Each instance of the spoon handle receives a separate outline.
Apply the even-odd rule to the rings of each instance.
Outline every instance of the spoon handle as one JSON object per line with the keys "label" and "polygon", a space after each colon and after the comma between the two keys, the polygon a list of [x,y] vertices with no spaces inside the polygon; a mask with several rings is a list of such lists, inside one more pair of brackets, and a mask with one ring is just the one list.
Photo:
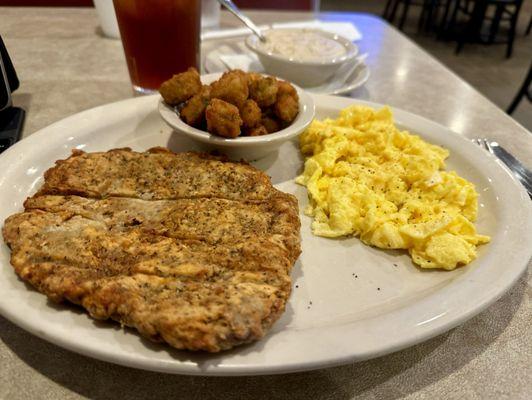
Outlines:
{"label": "spoon handle", "polygon": [[238,18],[262,41],[266,41],[265,37],[257,26],[244,14],[240,11],[238,7],[234,4],[232,0],[217,0],[222,5],[234,15]]}

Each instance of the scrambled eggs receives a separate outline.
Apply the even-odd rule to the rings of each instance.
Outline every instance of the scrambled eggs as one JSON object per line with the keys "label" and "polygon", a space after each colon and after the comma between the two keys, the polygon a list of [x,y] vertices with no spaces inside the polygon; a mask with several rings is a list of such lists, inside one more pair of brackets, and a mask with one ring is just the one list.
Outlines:
{"label": "scrambled eggs", "polygon": [[341,111],[338,119],[315,120],[300,139],[301,152],[307,157],[303,174],[297,178],[297,182],[307,187],[310,202],[304,213],[313,217],[312,230],[316,236],[335,237],[354,234],[367,244],[386,249],[407,249],[415,263],[424,268],[440,268],[451,270],[475,260],[476,246],[489,242],[489,237],[477,234],[474,223],[477,213],[477,193],[473,184],[452,172],[444,171],[445,161],[449,154],[446,149],[427,143],[419,137],[398,129],[394,124],[391,110],[386,107],[378,111],[362,106],[352,106]]}

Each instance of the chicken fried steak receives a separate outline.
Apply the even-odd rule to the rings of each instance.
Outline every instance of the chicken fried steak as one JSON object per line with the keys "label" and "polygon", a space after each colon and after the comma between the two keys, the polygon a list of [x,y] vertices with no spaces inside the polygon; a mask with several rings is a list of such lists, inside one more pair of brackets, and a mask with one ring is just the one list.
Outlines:
{"label": "chicken fried steak", "polygon": [[229,162],[221,158],[195,153],[172,153],[164,149],[153,149],[141,154],[125,148],[102,153],[84,153],[78,151],[46,172],[44,185],[36,195],[26,200],[24,212],[9,217],[4,223],[3,236],[12,251],[11,261],[16,273],[54,301],[69,301],[82,306],[96,319],[111,319],[135,328],[144,336],[155,341],[165,341],[175,348],[215,352],[260,339],[283,312],[291,290],[290,271],[300,252],[298,207],[296,198],[275,189],[265,174],[246,164]]}

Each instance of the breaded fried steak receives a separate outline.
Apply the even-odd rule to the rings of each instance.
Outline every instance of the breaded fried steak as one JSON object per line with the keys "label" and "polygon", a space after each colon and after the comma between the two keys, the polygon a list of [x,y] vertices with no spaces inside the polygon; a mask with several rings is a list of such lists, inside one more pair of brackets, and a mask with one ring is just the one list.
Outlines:
{"label": "breaded fried steak", "polygon": [[12,251],[11,262],[17,274],[55,302],[68,301],[81,305],[96,319],[112,319],[136,329],[144,336],[154,341],[163,341],[178,349],[201,350],[215,352],[260,339],[283,312],[291,290],[290,271],[300,252],[298,206],[295,198],[274,188],[266,175],[252,166],[198,153],[174,153],[157,147],[141,154],[122,148],[99,153],[74,152],[68,159],[59,161],[45,173],[45,182],[39,193],[25,201],[25,211],[8,217],[3,228],[4,239]]}

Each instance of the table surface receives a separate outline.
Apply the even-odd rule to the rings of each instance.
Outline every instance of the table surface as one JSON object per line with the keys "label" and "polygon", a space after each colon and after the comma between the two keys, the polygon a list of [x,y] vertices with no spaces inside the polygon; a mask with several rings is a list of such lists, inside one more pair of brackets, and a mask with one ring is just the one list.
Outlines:
{"label": "table surface", "polygon": [[[131,369],[94,360],[62,349],[33,336],[0,317],[0,399],[158,398],[215,399],[243,398],[264,399],[284,398],[297,399],[393,399],[398,398],[523,399],[532,397],[532,322],[530,263],[528,271],[509,292],[488,309],[461,326],[417,346],[373,360],[329,369],[286,375],[230,378],[174,376]],[[88,108],[130,97],[132,93],[120,41],[102,37],[94,9],[28,8],[0,8],[0,30],[19,74],[21,86],[14,96],[14,103],[26,109],[25,137],[59,119]],[[378,18],[360,14],[319,14],[322,19],[353,21],[362,32],[361,51],[370,52],[367,61],[372,76],[365,86],[353,92],[352,97],[386,103],[421,115],[438,122],[467,137],[487,136],[498,141],[529,165],[532,161],[531,134],[465,82],[400,33]],[[310,19],[312,14],[255,12],[250,15],[260,23]],[[239,26],[233,17],[222,14],[222,26]]]}

